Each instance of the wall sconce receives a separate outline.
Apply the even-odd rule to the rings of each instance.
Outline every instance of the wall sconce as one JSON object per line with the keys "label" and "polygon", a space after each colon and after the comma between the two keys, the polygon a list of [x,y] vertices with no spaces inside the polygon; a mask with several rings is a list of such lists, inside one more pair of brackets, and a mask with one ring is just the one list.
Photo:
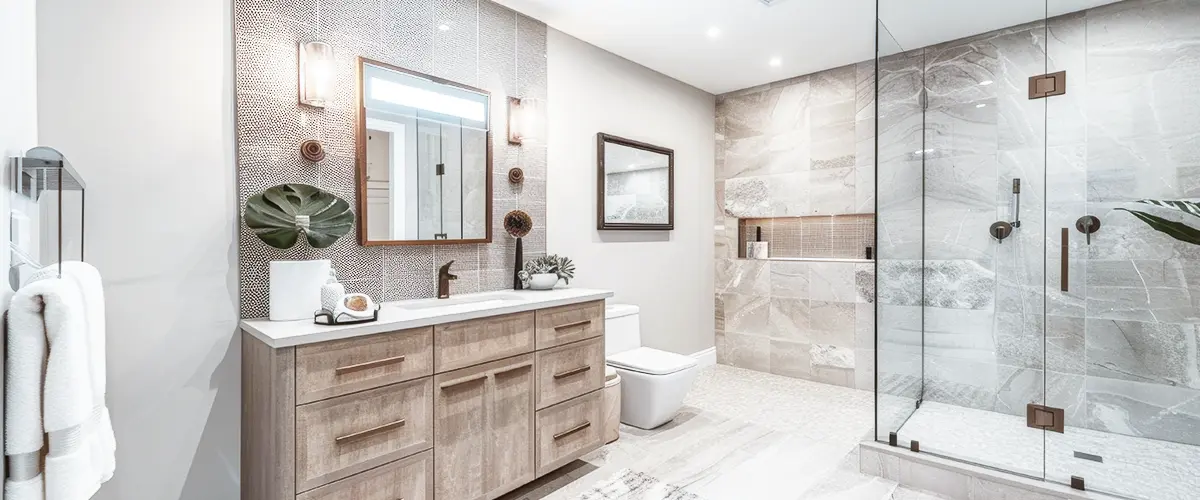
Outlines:
{"label": "wall sconce", "polygon": [[542,101],[538,99],[508,97],[508,143],[516,145],[521,145],[528,141],[537,141],[543,136],[542,129],[543,122]]}
{"label": "wall sconce", "polygon": [[331,46],[323,42],[300,42],[298,51],[299,55],[299,102],[306,105],[324,108],[331,97],[333,84],[334,53]]}

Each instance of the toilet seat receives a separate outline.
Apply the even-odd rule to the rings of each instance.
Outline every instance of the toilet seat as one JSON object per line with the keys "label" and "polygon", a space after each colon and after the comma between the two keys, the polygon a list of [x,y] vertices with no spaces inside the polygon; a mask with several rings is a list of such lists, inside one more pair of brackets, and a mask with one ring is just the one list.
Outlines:
{"label": "toilet seat", "polygon": [[607,358],[607,364],[617,368],[652,375],[667,375],[691,368],[697,365],[697,360],[691,357],[647,347],[639,347],[634,349],[614,354]]}

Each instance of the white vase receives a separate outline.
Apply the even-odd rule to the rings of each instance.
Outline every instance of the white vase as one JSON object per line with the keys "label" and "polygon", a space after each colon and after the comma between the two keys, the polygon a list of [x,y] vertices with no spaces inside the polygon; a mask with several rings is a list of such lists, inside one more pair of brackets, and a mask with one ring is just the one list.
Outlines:
{"label": "white vase", "polygon": [[530,278],[530,289],[535,290],[552,290],[559,280],[557,273],[540,273],[538,274],[532,274]]}
{"label": "white vase", "polygon": [[270,262],[269,319],[273,321],[286,321],[312,319],[314,315],[321,307],[321,291],[329,276],[331,264],[330,260],[308,260],[306,261],[274,261]]}

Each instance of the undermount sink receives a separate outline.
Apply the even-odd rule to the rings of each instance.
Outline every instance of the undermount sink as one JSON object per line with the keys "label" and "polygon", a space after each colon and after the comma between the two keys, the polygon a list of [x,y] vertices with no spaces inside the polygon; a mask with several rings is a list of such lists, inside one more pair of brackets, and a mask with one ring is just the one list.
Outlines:
{"label": "undermount sink", "polygon": [[477,307],[484,306],[500,306],[523,301],[522,297],[512,294],[491,294],[487,295],[456,297],[452,297],[448,299],[433,299],[416,301],[409,303],[403,303],[395,304],[396,307],[408,310],[425,310],[458,306],[473,306]]}

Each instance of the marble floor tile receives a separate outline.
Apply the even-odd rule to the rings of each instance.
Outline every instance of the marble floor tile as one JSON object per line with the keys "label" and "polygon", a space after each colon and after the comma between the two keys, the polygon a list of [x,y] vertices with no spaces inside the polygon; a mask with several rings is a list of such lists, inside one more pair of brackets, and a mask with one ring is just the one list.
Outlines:
{"label": "marble floor tile", "polygon": [[[677,419],[662,427],[649,431],[622,426],[620,439],[545,477],[501,498],[508,500],[948,500],[983,498],[1034,498],[978,491],[980,485],[966,484],[964,496],[952,498],[898,485],[893,479],[905,474],[899,464],[879,464],[894,469],[880,476],[860,474],[858,441],[869,439],[874,426],[873,393],[717,365],[702,372]],[[900,429],[902,440],[919,439],[923,450],[1041,477],[1044,452],[1048,477],[1055,482],[1067,481],[1070,475],[1084,475],[1091,490],[1116,491],[1133,498],[1184,500],[1199,487],[1200,447],[1157,441],[1069,427],[1066,434],[1045,433],[1025,427],[1021,417],[927,402]],[[1102,455],[1104,464],[1074,458],[1075,450]]]}
{"label": "marble floor tile", "polygon": [[872,393],[718,365],[702,372],[677,419],[655,430],[642,430],[622,425],[620,439],[502,498],[506,500],[885,500],[897,498],[924,500],[935,498],[897,485],[895,481],[858,473],[858,442],[870,436],[873,426],[873,397]]}

